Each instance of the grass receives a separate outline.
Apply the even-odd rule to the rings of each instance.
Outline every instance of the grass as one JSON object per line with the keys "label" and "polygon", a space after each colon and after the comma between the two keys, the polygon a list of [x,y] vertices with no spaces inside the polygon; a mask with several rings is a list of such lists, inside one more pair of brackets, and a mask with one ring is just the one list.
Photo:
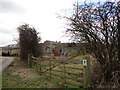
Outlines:
{"label": "grass", "polygon": [[[67,63],[69,64],[65,64],[65,66],[66,78],[69,77],[67,78],[71,78],[75,81],[75,79],[79,78],[79,74],[83,73],[84,72],[80,69],[83,68],[83,65],[81,64]],[[59,77],[59,78],[63,78],[64,80],[64,67],[62,63],[52,69],[51,73]],[[50,61],[45,62],[45,61],[40,62],[42,63],[42,67],[41,65],[42,69],[42,71],[45,71],[45,69],[49,69],[50,68],[49,65],[50,67],[49,62]],[[81,61],[82,60],[82,56],[77,56],[79,57],[76,57],[68,61],[65,62],[76,61]],[[59,62],[55,62],[58,60],[52,60],[51,62],[51,66],[52,66],[56,64],[61,63]],[[66,73],[72,73],[77,75],[71,75]],[[83,79],[81,83],[78,84],[83,85]],[[47,74],[48,73],[49,75],[50,70],[48,70]],[[77,84],[78,82],[74,82],[74,84]],[[73,69],[73,68],[77,68],[78,69]],[[70,67],[72,68],[69,68]]]}
{"label": "grass", "polygon": [[[3,74],[2,79],[2,87],[5,88],[45,88],[50,87],[46,84],[49,83],[46,81],[48,81],[46,77],[42,77],[37,74],[37,72],[31,69],[28,71],[31,71],[27,73],[29,74],[32,73],[36,73],[34,78],[28,78],[27,75],[23,77],[22,75],[21,77],[21,73],[23,72],[20,72],[16,74],[15,73],[20,70],[22,69],[20,68],[24,69],[24,71],[28,70],[30,68],[27,67],[23,68],[25,67],[21,65],[23,64],[21,64],[19,59],[15,59],[13,64],[14,65],[10,67],[6,70],[5,71]],[[19,63],[20,65],[21,66],[18,65]]]}
{"label": "grass", "polygon": [[[82,88],[83,86],[83,82],[74,82],[76,78],[77,79],[79,75],[80,72],[81,74],[82,72],[81,70],[77,70],[68,68],[66,68],[66,72],[77,73],[78,73],[78,75],[72,75],[66,74],[66,77],[69,77],[73,79],[72,81],[69,81],[70,80],[66,78],[66,81],[68,81],[75,84],[76,84],[80,83],[79,84],[78,86],[66,84],[63,84],[66,82],[64,82],[65,80],[64,71],[63,68],[59,68],[64,66],[62,65],[64,64],[60,64],[60,65],[55,67],[53,70],[63,71],[64,72],[57,72],[51,71],[51,73],[58,75],[59,77],[51,75],[51,79],[50,80],[49,73],[50,73],[49,71],[44,74],[41,77],[36,71],[34,68],[38,68],[41,66],[37,66],[34,64],[32,69],[28,67],[25,66],[27,66],[26,63],[22,62],[19,58],[15,58],[14,62],[8,69],[7,68],[3,74],[3,79],[2,84],[3,86],[1,87],[6,88],[81,88],[81,90],[84,88]],[[77,67],[75,68],[84,67],[80,64],[74,64],[68,63],[70,64],[66,64],[66,67]],[[49,68],[49,64],[48,63],[50,62],[45,62],[44,60],[41,67],[43,70]],[[78,56],[80,57],[76,57],[70,61],[83,60],[78,58],[82,58],[82,56]],[[60,61],[56,62],[52,61],[51,65],[56,64],[60,63],[58,62]],[[57,59],[59,58],[58,56]]]}

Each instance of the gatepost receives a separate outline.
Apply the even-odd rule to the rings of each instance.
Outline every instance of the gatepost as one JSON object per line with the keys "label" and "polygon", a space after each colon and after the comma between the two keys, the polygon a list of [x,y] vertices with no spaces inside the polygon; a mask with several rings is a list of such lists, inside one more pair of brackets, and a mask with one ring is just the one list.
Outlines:
{"label": "gatepost", "polygon": [[28,67],[32,67],[32,57],[31,59],[32,55],[30,54],[28,54]]}
{"label": "gatepost", "polygon": [[84,57],[83,61],[84,71],[84,87],[86,88],[90,86],[91,82],[91,73],[90,60],[90,56],[84,56],[83,59]]}

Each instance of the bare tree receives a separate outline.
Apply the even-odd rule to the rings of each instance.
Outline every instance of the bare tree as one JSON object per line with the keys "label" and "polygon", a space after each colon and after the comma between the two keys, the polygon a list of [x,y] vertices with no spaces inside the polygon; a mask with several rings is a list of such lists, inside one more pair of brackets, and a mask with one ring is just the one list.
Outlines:
{"label": "bare tree", "polygon": [[20,51],[20,56],[22,60],[27,60],[28,56],[28,54],[32,54],[33,56],[37,57],[41,55],[41,50],[42,50],[39,44],[39,43],[41,39],[42,38],[38,37],[39,32],[38,34],[34,27],[31,27],[27,24],[23,24],[25,25],[22,25],[17,28],[19,32],[19,37]]}
{"label": "bare tree", "polygon": [[[100,81],[102,81],[102,80],[106,83],[108,83],[112,81],[114,77],[114,75],[113,73],[117,72],[117,76],[119,76],[120,74],[120,2],[108,2],[102,3],[98,2],[97,4],[91,3],[88,4],[84,3],[83,5],[79,5],[75,6],[74,12],[72,16],[67,18],[70,22],[70,28],[66,29],[68,33],[73,35],[74,38],[83,42],[85,42],[89,43],[89,44],[94,55],[93,55],[99,63],[101,67],[102,72],[101,75],[102,77]],[[117,84],[120,83],[120,78],[117,78]]]}
{"label": "bare tree", "polygon": [[118,58],[120,62],[120,0],[118,3],[117,1],[117,5],[116,9],[117,9],[116,13],[117,19],[117,23],[118,35]]}

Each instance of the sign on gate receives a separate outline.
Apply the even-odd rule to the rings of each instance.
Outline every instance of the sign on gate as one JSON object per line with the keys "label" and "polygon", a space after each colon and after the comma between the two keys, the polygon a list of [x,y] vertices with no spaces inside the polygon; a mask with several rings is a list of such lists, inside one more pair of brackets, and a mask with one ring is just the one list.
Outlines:
{"label": "sign on gate", "polygon": [[87,66],[87,60],[84,59],[83,62],[83,66]]}

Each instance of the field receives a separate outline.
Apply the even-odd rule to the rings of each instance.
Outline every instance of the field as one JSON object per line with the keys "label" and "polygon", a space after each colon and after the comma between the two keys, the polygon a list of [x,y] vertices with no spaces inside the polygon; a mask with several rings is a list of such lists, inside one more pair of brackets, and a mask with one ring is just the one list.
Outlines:
{"label": "field", "polygon": [[[48,56],[44,56],[42,60],[40,61],[39,59],[32,63],[32,68],[27,67],[27,64],[19,59],[20,58],[15,58],[15,59],[11,66],[7,69],[6,70],[3,74],[3,88],[79,88],[83,89],[83,83],[84,79],[83,74],[83,66],[82,64],[83,56],[72,57],[60,57]],[[37,65],[36,63],[37,61]]]}

